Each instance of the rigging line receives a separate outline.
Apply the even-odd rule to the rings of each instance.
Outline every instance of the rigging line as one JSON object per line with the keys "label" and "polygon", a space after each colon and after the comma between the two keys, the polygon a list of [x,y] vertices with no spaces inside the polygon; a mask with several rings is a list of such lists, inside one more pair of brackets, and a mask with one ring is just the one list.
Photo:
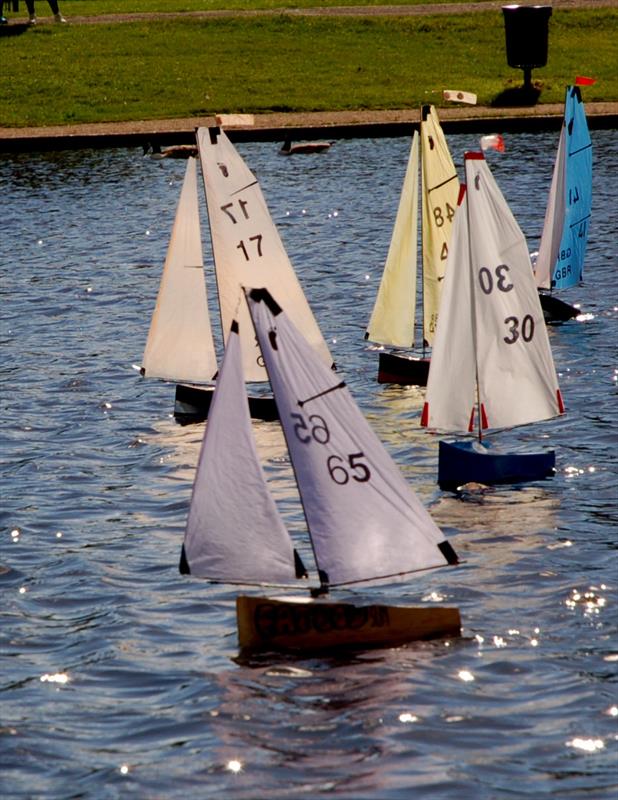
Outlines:
{"label": "rigging line", "polygon": [[343,380],[340,383],[329,388],[323,391],[304,400],[298,400],[298,405],[302,408],[305,404],[309,402],[325,395],[336,390],[344,388],[346,384]]}
{"label": "rigging line", "polygon": [[258,184],[258,180],[256,179],[245,186],[238,189],[231,193],[231,197],[254,186]]}
{"label": "rigging line", "polygon": [[446,185],[458,177],[457,172],[450,177],[438,184],[432,187],[427,189],[428,194],[429,193]]}
{"label": "rigging line", "polygon": [[[450,563],[412,569],[403,571],[398,573],[394,573],[375,577],[364,578],[332,583],[329,584],[329,589],[365,583],[381,582],[404,577],[408,575],[424,572],[436,569],[440,569],[446,566],[459,566],[466,561],[458,561],[457,563],[450,564]],[[444,542],[449,541],[445,539]]]}

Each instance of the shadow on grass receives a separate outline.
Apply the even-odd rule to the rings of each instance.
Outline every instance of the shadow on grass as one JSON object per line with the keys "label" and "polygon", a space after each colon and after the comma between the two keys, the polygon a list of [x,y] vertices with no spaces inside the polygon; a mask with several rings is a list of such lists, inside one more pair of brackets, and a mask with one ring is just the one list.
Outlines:
{"label": "shadow on grass", "polygon": [[513,87],[506,89],[495,96],[491,103],[492,107],[503,107],[532,106],[538,103],[541,92],[541,87],[539,83],[528,86],[524,85],[517,87]]}
{"label": "shadow on grass", "polygon": [[4,24],[0,25],[0,37],[15,36],[25,33],[28,29],[29,25],[25,23],[12,23],[10,24]]}

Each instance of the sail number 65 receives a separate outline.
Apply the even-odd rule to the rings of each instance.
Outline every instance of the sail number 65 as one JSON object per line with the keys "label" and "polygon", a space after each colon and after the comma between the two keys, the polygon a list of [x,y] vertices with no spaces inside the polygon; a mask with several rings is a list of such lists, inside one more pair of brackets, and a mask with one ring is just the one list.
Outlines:
{"label": "sail number 65", "polygon": [[331,479],[340,486],[349,483],[350,477],[357,482],[367,482],[370,478],[370,471],[366,464],[361,461],[364,456],[363,452],[358,453],[350,454],[347,458],[347,465],[344,466],[344,459],[337,455],[331,455],[326,462]]}

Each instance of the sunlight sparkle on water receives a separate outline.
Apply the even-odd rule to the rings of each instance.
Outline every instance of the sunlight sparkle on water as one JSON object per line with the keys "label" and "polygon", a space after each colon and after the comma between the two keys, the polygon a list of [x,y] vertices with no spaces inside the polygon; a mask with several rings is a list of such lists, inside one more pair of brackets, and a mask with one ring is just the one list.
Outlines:
{"label": "sunlight sparkle on water", "polygon": [[588,752],[596,752],[603,749],[605,746],[603,740],[599,739],[591,739],[577,738],[577,737],[566,742],[567,746],[568,746]]}
{"label": "sunlight sparkle on water", "polygon": [[119,769],[120,773],[124,775],[128,774],[129,770],[129,766],[125,764],[122,764]]}
{"label": "sunlight sparkle on water", "polygon": [[43,682],[57,683],[63,685],[69,683],[69,676],[65,673],[60,673],[48,674],[46,673],[40,677],[40,681]]}
{"label": "sunlight sparkle on water", "polygon": [[574,609],[578,607],[583,607],[585,615],[598,615],[606,604],[606,599],[597,594],[598,590],[596,586],[592,586],[586,591],[582,592],[576,589],[573,589],[570,597],[564,602],[569,608]]}
{"label": "sunlight sparkle on water", "polygon": [[618,717],[618,706],[613,705],[606,712],[608,716],[614,717]]}
{"label": "sunlight sparkle on water", "polygon": [[416,716],[408,712],[404,712],[399,715],[399,721],[403,723],[413,723],[418,721],[420,719]]}
{"label": "sunlight sparkle on water", "polygon": [[239,760],[233,759],[227,763],[226,768],[230,771],[234,773],[238,773],[242,771],[242,764]]}
{"label": "sunlight sparkle on water", "polygon": [[474,676],[473,675],[470,671],[466,670],[460,670],[458,674],[458,676],[462,681],[467,682],[471,682],[475,680]]}
{"label": "sunlight sparkle on water", "polygon": [[426,595],[422,598],[422,602],[441,602],[445,600],[445,597],[435,590]]}

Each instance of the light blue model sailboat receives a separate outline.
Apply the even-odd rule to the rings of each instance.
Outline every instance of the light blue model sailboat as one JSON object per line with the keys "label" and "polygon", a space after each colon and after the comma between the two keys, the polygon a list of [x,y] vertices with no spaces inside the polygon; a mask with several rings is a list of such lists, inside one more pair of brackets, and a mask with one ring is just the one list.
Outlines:
{"label": "light blue model sailboat", "polygon": [[579,85],[567,86],[564,117],[539,251],[536,264],[536,281],[541,293],[541,302],[547,321],[564,321],[579,314],[581,310],[556,298],[553,293],[577,285],[583,278],[584,262],[587,245],[591,211],[592,191],[592,146]]}

